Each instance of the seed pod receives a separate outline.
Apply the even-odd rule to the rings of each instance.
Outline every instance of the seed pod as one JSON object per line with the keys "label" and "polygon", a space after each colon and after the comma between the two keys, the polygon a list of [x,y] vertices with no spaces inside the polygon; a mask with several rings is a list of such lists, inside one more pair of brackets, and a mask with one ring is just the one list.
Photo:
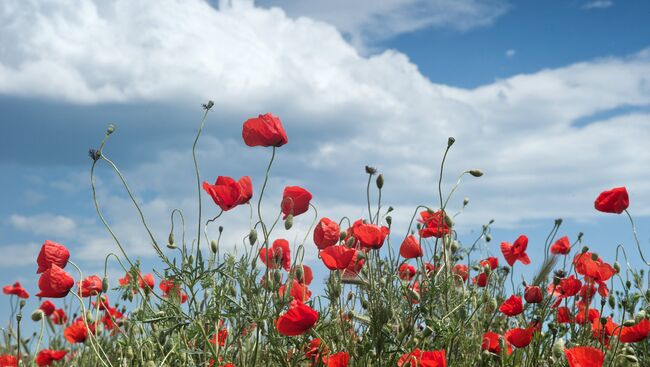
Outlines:
{"label": "seed pod", "polygon": [[248,239],[249,237],[249,242],[251,245],[251,246],[255,244],[257,239],[257,233],[255,229],[251,229],[249,233]]}
{"label": "seed pod", "polygon": [[94,315],[93,315],[92,311],[88,310],[85,314],[85,317],[88,323],[91,323],[95,321]]}
{"label": "seed pod", "polygon": [[482,171],[477,169],[474,169],[469,171],[469,173],[474,177],[480,177],[484,174],[483,173]]}
{"label": "seed pod", "polygon": [[384,182],[383,174],[379,174],[376,180],[376,184],[377,188],[381,190],[383,188]]}
{"label": "seed pod", "polygon": [[486,237],[486,242],[490,242],[492,240],[492,236],[489,234],[487,234]]}
{"label": "seed pod", "polygon": [[288,230],[292,228],[293,224],[293,215],[291,214],[289,214],[286,218],[284,222],[284,226],[286,230]]}
{"label": "seed pod", "polygon": [[213,239],[210,243],[210,248],[212,252],[212,253],[216,254],[218,250],[218,243],[214,240]]}
{"label": "seed pod", "polygon": [[581,254],[584,254],[588,252],[589,251],[589,247],[587,246],[583,246],[581,250]]}

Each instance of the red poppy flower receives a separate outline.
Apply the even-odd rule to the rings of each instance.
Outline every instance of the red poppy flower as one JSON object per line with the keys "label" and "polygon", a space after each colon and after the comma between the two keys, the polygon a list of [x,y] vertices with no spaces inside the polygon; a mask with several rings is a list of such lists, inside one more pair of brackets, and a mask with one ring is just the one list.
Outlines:
{"label": "red poppy flower", "polygon": [[453,267],[452,272],[452,274],[456,275],[461,277],[463,281],[467,281],[467,280],[469,276],[469,270],[467,266],[468,265],[461,264],[457,264]]}
{"label": "red poppy flower", "polygon": [[628,194],[625,187],[619,187],[606,191],[602,192],[595,201],[594,205],[595,209],[602,212],[619,214],[623,212],[629,205],[629,199]]}
{"label": "red poppy flower", "polygon": [[68,352],[64,350],[52,350],[46,349],[41,351],[36,355],[35,361],[40,367],[49,366],[54,362],[63,359]]}
{"label": "red poppy flower", "polygon": [[388,227],[384,226],[379,226],[374,224],[364,223],[362,221],[358,221],[353,225],[352,232],[353,236],[358,240],[361,246],[370,249],[377,249],[381,248],[383,244],[386,237],[390,232]]}
{"label": "red poppy flower", "polygon": [[102,289],[102,279],[95,275],[93,275],[86,278],[78,284],[80,289],[80,293],[82,297],[87,297],[101,293]]}
{"label": "red poppy flower", "polygon": [[268,147],[272,146],[279,147],[289,142],[285,131],[279,118],[270,113],[266,113],[255,118],[251,118],[245,121],[243,125],[242,137],[246,145],[251,147],[260,146]]}
{"label": "red poppy flower", "polygon": [[17,367],[18,365],[18,361],[15,355],[5,354],[1,355],[0,356],[0,367]]}
{"label": "red poppy flower", "polygon": [[273,243],[269,250],[267,254],[267,248],[260,248],[260,259],[267,267],[272,268],[279,268],[281,267],[288,271],[289,271],[291,263],[290,249],[288,241],[283,239],[276,239]]}
{"label": "red poppy flower", "polygon": [[58,325],[62,325],[66,323],[68,319],[66,314],[64,310],[59,308],[54,311],[51,316],[51,319],[53,323]]}
{"label": "red poppy flower", "polygon": [[140,276],[138,280],[139,287],[144,290],[153,289],[155,285],[155,280],[154,276],[150,273],[146,273],[148,274],[142,275]]}
{"label": "red poppy flower", "polygon": [[180,288],[179,284],[172,280],[164,279],[159,283],[159,287],[163,293],[163,297],[167,298],[168,297],[175,294],[177,300],[181,302],[181,304],[186,302],[187,296]]}
{"label": "red poppy flower", "polygon": [[298,300],[293,300],[290,305],[288,311],[281,315],[276,322],[276,327],[279,333],[286,336],[294,336],[303,334],[313,327],[318,320],[318,312]]}
{"label": "red poppy flower", "polygon": [[295,276],[299,283],[307,285],[310,285],[313,280],[313,273],[311,267],[308,266],[303,264],[302,267],[302,274],[303,272],[302,280],[297,278],[296,270],[296,266],[291,267],[291,273]]}
{"label": "red poppy flower", "polygon": [[401,356],[397,363],[398,367],[447,367],[446,358],[446,350],[424,351],[417,348],[412,351]]}
{"label": "red poppy flower", "polygon": [[602,367],[604,360],[604,353],[599,349],[591,347],[584,346],[580,346],[564,350],[570,367]]}
{"label": "red poppy flower", "polygon": [[592,321],[592,333],[593,337],[603,344],[608,345],[609,343],[609,338],[614,335],[615,330],[620,326],[614,322],[610,316],[606,320],[605,324],[602,323],[600,318],[597,318]]}
{"label": "red poppy flower", "polygon": [[523,348],[527,346],[531,343],[533,335],[536,329],[537,328],[531,327],[529,328],[516,328],[506,331],[505,336],[506,340],[514,346],[518,348]]}
{"label": "red poppy flower", "polygon": [[69,326],[64,330],[64,336],[67,341],[72,344],[77,343],[83,343],[87,338],[89,333],[87,328],[83,319],[78,319]]}
{"label": "red poppy flower", "polygon": [[528,256],[525,252],[528,244],[528,238],[524,235],[520,235],[515,241],[513,245],[507,242],[502,242],[500,246],[503,255],[509,265],[513,266],[516,261],[518,260],[522,262],[522,264],[526,265],[530,264],[530,260]]}
{"label": "red poppy flower", "polygon": [[493,270],[497,269],[498,267],[498,258],[494,257],[489,257],[484,260],[480,261],[480,265],[483,266],[489,265],[490,269]]}
{"label": "red poppy flower", "polygon": [[409,234],[402,243],[400,247],[400,255],[406,259],[411,259],[423,256],[423,251],[421,246],[415,236]]}
{"label": "red poppy flower", "polygon": [[[301,284],[296,280],[294,278],[291,288],[290,292],[290,296],[294,299],[300,300],[304,302],[310,299],[312,292],[308,288],[308,287]],[[287,285],[283,284],[278,291],[280,297],[283,297],[287,287]]]}
{"label": "red poppy flower", "polygon": [[541,302],[543,298],[542,292],[539,286],[526,286],[524,292],[524,299],[525,299],[527,303],[535,304]]}
{"label": "red poppy flower", "polygon": [[27,291],[21,286],[20,282],[16,282],[12,285],[8,285],[4,287],[3,288],[3,293],[7,295],[14,295],[18,297],[19,298],[25,299],[29,298],[29,295]]}
{"label": "red poppy flower", "polygon": [[363,267],[365,263],[365,259],[360,256],[361,253],[355,250],[352,259],[349,263],[347,268],[342,271],[342,277],[346,279],[356,278]]}
{"label": "red poppy flower", "polygon": [[105,310],[109,307],[110,307],[109,299],[107,294],[102,294],[99,298],[99,302],[97,302],[93,301],[92,304],[93,308],[97,308],[100,310]]}
{"label": "red poppy flower", "polygon": [[211,185],[206,182],[203,182],[203,189],[211,196],[213,200],[223,211],[227,211],[241,204],[248,203],[252,197],[252,183],[249,176],[245,176],[236,181],[233,178],[225,176],[219,176],[214,185]]}
{"label": "red poppy flower", "polygon": [[576,272],[584,276],[586,281],[592,281],[592,280],[598,284],[598,291],[601,296],[607,297],[608,293],[608,289],[605,282],[611,278],[616,272],[614,268],[609,264],[604,262],[601,258],[590,252],[584,252],[586,253],[577,254],[573,262],[575,266]]}
{"label": "red poppy flower", "polygon": [[131,281],[131,277],[129,273],[126,273],[124,277],[118,279],[119,285],[123,287],[129,285]]}
{"label": "red poppy flower", "polygon": [[450,233],[450,228],[447,222],[445,213],[441,209],[440,211],[431,213],[431,212],[427,210],[420,213],[421,219],[418,221],[423,224],[423,228],[419,230],[419,235],[424,238],[434,237],[439,238]]}
{"label": "red poppy flower", "polygon": [[569,307],[562,306],[557,309],[556,318],[557,322],[561,324],[564,323],[570,323],[573,321],[573,317],[570,312],[568,308]]}
{"label": "red poppy flower", "polygon": [[66,272],[56,264],[51,264],[51,267],[44,271],[40,276],[38,284],[40,291],[37,295],[39,297],[58,298],[62,298],[66,296],[71,288],[74,286],[74,279]]}
{"label": "red poppy flower", "polygon": [[[501,347],[499,341],[500,335],[493,332],[486,332],[483,336],[481,346],[482,350],[487,350],[492,353],[497,354],[501,354]],[[512,347],[510,343],[506,341],[507,349],[507,353],[510,354],[512,353]]]}
{"label": "red poppy flower", "polygon": [[44,315],[48,317],[52,315],[56,308],[54,304],[49,300],[45,300],[39,307],[39,309],[43,311]]}
{"label": "red poppy flower", "polygon": [[571,277],[561,279],[559,284],[555,284],[551,283],[547,288],[548,293],[558,298],[558,302],[566,298],[576,295],[580,290],[582,286],[582,282],[573,275],[569,276]]}
{"label": "red poppy flower", "polygon": [[37,261],[38,267],[37,274],[43,273],[44,271],[48,269],[54,264],[64,269],[67,264],[70,254],[67,248],[62,245],[49,240],[46,240],[42,246],[38,256]]}
{"label": "red poppy flower", "polygon": [[473,278],[473,283],[477,285],[479,287],[485,287],[487,284],[488,279],[487,274],[483,273],[482,273],[480,274],[479,274]]}
{"label": "red poppy flower", "polygon": [[342,270],[348,268],[352,261],[356,256],[356,250],[347,247],[342,245],[335,246],[331,246],[320,252],[320,256],[324,264],[328,269],[333,270]]}
{"label": "red poppy flower", "polygon": [[569,254],[571,249],[571,245],[569,240],[567,236],[563,236],[554,243],[550,248],[550,253],[554,255],[556,255],[560,254],[565,255]]}
{"label": "red poppy flower", "polygon": [[310,200],[312,199],[312,194],[304,188],[297,186],[286,186],[283,193],[283,198],[281,203],[281,207],[284,220],[290,214],[294,216],[294,217],[304,213],[309,209]]}
{"label": "red poppy flower", "polygon": [[399,267],[398,272],[399,278],[405,281],[409,281],[415,276],[416,272],[415,268],[411,265],[404,263]]}
{"label": "red poppy flower", "polygon": [[650,321],[646,319],[642,319],[639,323],[633,326],[626,327],[626,326],[623,327],[620,334],[620,341],[626,343],[633,343],[641,341],[648,337],[650,333]]}
{"label": "red poppy flower", "polygon": [[227,339],[228,337],[228,330],[225,328],[220,328],[210,341],[211,344],[217,345],[217,343],[218,343],[220,347],[224,347]]}
{"label": "red poppy flower", "polygon": [[309,345],[305,349],[305,355],[307,359],[314,361],[318,359],[320,355],[327,355],[329,352],[328,348],[322,342],[320,338],[315,338],[310,341]]}
{"label": "red poppy flower", "polygon": [[523,312],[523,304],[521,298],[517,296],[513,295],[508,299],[499,307],[499,311],[510,317],[515,316]]}
{"label": "red poppy flower", "polygon": [[116,327],[116,323],[123,319],[124,319],[124,315],[119,311],[118,312],[117,308],[108,307],[104,310],[106,311],[102,317],[101,320],[107,330],[112,330]]}
{"label": "red poppy flower", "polygon": [[600,314],[598,310],[591,308],[586,312],[584,307],[581,307],[581,308],[577,315],[575,319],[576,323],[581,324],[586,324],[587,322],[592,323],[592,322],[600,317]]}
{"label": "red poppy flower", "polygon": [[349,356],[348,352],[343,351],[327,356],[323,356],[322,360],[326,367],[346,367],[349,362]]}
{"label": "red poppy flower", "polygon": [[340,234],[340,230],[339,225],[335,222],[325,217],[320,219],[319,223],[316,226],[313,233],[313,240],[320,251],[339,242]]}

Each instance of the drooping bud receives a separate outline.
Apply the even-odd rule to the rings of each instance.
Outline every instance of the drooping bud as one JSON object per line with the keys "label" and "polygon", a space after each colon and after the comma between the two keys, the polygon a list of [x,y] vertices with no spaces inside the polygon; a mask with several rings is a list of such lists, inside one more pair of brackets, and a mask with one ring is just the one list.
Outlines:
{"label": "drooping bud", "polygon": [[390,226],[392,225],[392,217],[390,216],[386,216],[385,221],[386,219],[386,223]]}
{"label": "drooping bud", "polygon": [[620,269],[620,265],[618,261],[616,261],[615,263],[614,261],[613,267],[615,271],[617,274],[620,273],[621,267]]}
{"label": "drooping bud", "polygon": [[384,182],[383,174],[380,174],[377,176],[376,183],[377,188],[381,190],[383,188]]}
{"label": "drooping bud", "polygon": [[216,254],[218,250],[218,245],[217,241],[213,240],[210,243],[210,248],[212,252],[212,253]]}
{"label": "drooping bud", "polygon": [[249,242],[251,245],[251,246],[255,244],[257,239],[257,232],[254,230],[256,229],[251,229],[249,233],[248,239],[249,237]]}
{"label": "drooping bud", "polygon": [[32,320],[36,322],[40,321],[43,317],[44,316],[44,312],[42,310],[38,309],[36,309],[32,314],[31,316]]}
{"label": "drooping bud", "polygon": [[296,267],[296,273],[295,271],[296,279],[296,280],[301,283],[305,282],[304,281],[304,269],[302,265],[300,265]]}
{"label": "drooping bud", "polygon": [[107,277],[104,277],[102,280],[102,292],[105,293],[108,291],[109,287],[109,281]]}
{"label": "drooping bud", "polygon": [[453,137],[449,137],[448,140],[448,148],[452,146],[455,142],[455,138]]}
{"label": "drooping bud", "polygon": [[480,177],[484,174],[483,173],[482,171],[477,169],[474,169],[469,171],[469,173],[474,177]]}
{"label": "drooping bud", "polygon": [[292,228],[293,222],[293,216],[292,214],[288,214],[284,222],[284,226],[286,230],[288,230]]}
{"label": "drooping bud", "polygon": [[171,249],[175,249],[176,248],[175,241],[175,237],[173,232],[170,232],[169,237],[168,235],[168,240],[167,247]]}

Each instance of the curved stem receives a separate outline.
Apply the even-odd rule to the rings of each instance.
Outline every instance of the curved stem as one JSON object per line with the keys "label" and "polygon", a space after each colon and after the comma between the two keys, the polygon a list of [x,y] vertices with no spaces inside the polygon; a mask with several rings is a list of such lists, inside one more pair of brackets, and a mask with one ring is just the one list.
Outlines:
{"label": "curved stem", "polygon": [[641,249],[641,246],[638,238],[635,224],[633,219],[627,209],[625,210],[624,210],[628,217],[632,227],[634,238],[636,242],[637,248],[641,257],[642,261],[648,266],[650,266],[650,264],[645,258]]}
{"label": "curved stem", "polygon": [[202,119],[196,136],[192,146],[192,154],[196,177],[197,186],[198,206],[198,217],[197,224],[198,222],[197,237],[197,253],[200,246],[201,230],[202,205],[201,190],[200,173],[196,157],[196,147],[200,136],[204,127],[205,123],[209,110],[209,108],[206,108]]}

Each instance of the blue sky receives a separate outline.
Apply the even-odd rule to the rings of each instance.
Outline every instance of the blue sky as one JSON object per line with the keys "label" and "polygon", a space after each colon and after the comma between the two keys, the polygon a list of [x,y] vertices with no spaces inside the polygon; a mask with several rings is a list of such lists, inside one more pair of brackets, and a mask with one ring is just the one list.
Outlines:
{"label": "blue sky", "polygon": [[[365,207],[364,164],[376,166],[386,175],[385,204],[395,206],[395,243],[401,237],[415,205],[436,205],[437,166],[449,135],[456,137],[444,182],[448,189],[458,172],[478,167],[487,173],[481,179],[465,179],[452,206],[458,207],[466,195],[471,203],[457,222],[461,240],[469,241],[484,222],[494,217],[493,245],[483,251],[499,255],[497,244],[527,233],[533,259],[541,257],[541,243],[557,217],[565,218],[561,233],[573,238],[582,230],[587,243],[612,262],[616,243],[623,243],[631,254],[636,254],[628,222],[621,216],[595,213],[592,201],[601,190],[627,185],[643,245],[647,247],[650,234],[650,174],[647,169],[650,117],[650,4],[645,1],[541,1],[405,0],[344,2],[281,0],[217,2],[98,2],[79,0],[72,3],[11,1],[0,4],[0,182],[2,187],[0,217],[0,283],[23,282],[31,294],[36,294],[35,258],[41,243],[48,239],[66,244],[87,274],[100,271],[105,253],[117,250],[95,216],[90,194],[88,149],[98,144],[109,121],[118,126],[105,152],[124,170],[160,240],[167,238],[170,210],[180,206],[192,223],[195,196],[190,149],[201,113],[200,104],[211,98],[216,102],[198,151],[204,181],[213,181],[218,175],[251,176],[258,194],[270,151],[246,148],[241,140],[241,124],[246,118],[270,111],[282,117],[290,142],[279,150],[266,201],[266,217],[274,215],[284,185],[302,185],[311,191],[322,216],[361,218]],[[123,191],[105,166],[98,173],[99,196],[107,215],[131,253],[142,258],[147,270],[158,264]],[[238,208],[224,217],[226,249],[248,231],[248,209]],[[302,217],[291,232],[279,232],[290,240],[302,237],[312,218]],[[312,247],[307,263],[320,267]],[[7,314],[8,302],[0,302],[0,312]],[[112,276],[122,273],[114,264],[110,266]]]}

